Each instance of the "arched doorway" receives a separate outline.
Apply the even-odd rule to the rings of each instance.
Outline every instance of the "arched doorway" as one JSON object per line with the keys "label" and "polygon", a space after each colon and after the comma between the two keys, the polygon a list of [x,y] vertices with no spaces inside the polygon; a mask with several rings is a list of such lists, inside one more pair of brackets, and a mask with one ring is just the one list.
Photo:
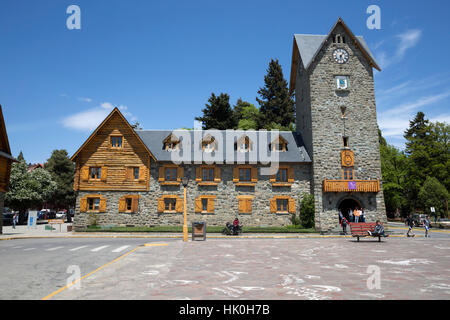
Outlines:
{"label": "arched doorway", "polygon": [[[356,200],[352,198],[345,198],[347,199],[343,199],[340,203],[338,209],[342,214],[349,222],[354,222],[349,220],[349,211],[352,210],[352,211],[356,208],[361,208],[361,204]],[[341,222],[341,218],[339,216],[339,223]]]}

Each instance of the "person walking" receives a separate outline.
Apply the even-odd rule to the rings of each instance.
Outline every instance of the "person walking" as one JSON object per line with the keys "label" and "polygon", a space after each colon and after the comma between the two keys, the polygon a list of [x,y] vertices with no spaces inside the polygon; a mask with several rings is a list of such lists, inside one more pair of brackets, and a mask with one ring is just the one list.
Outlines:
{"label": "person walking", "polygon": [[429,232],[429,230],[431,223],[429,219],[429,218],[428,214],[423,221],[423,223],[425,230],[425,237],[430,237]]}
{"label": "person walking", "polygon": [[[415,235],[413,231],[413,228],[415,224],[411,214],[406,218],[405,223],[409,228],[407,233],[407,237],[414,237]],[[412,235],[409,234],[412,233]]]}
{"label": "person walking", "polygon": [[349,211],[348,215],[349,213],[349,222],[353,222],[353,211],[350,207]]}
{"label": "person walking", "polygon": [[12,221],[13,225],[13,229],[17,228],[16,227],[17,222],[18,224],[18,213],[16,213],[18,212],[14,213]]}

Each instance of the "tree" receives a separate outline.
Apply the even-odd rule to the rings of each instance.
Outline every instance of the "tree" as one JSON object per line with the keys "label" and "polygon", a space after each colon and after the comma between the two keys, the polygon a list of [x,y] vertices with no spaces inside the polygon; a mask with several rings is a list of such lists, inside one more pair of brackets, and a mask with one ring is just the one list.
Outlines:
{"label": "tree", "polygon": [[313,228],[315,223],[314,224],[315,211],[314,196],[310,194],[304,193],[302,197],[302,199],[300,203],[300,219],[301,225],[305,228]]}
{"label": "tree", "polygon": [[202,117],[197,117],[194,119],[202,122],[202,126],[204,130],[211,129],[216,129],[221,130],[232,129],[236,127],[235,117],[232,109],[229,102],[229,94],[222,93],[217,97],[213,92],[208,100],[209,104],[206,104],[206,108],[202,109],[203,115]]}
{"label": "tree", "polygon": [[287,81],[284,78],[281,66],[278,61],[271,59],[267,72],[264,78],[265,86],[259,89],[258,92],[261,98],[256,98],[260,106],[259,128],[272,129],[275,124],[284,128],[289,128],[295,121],[295,117],[294,102],[292,97],[289,93]]}
{"label": "tree", "polygon": [[45,165],[45,169],[51,174],[53,181],[56,181],[57,188],[52,196],[52,203],[58,208],[65,208],[67,209],[75,206],[76,195],[73,189],[73,182],[75,171],[74,163],[70,159],[66,150],[54,150],[51,156]]}
{"label": "tree", "polygon": [[433,143],[433,153],[431,156],[431,161],[430,166],[431,176],[436,177],[440,183],[444,185],[448,191],[450,187],[450,150],[449,146],[450,130],[450,125],[446,123],[436,122],[431,124],[431,136]]}
{"label": "tree", "polygon": [[421,188],[418,195],[418,200],[425,212],[431,215],[430,207],[435,207],[435,212],[433,215],[437,217],[448,217],[448,206],[449,194],[447,190],[436,178],[432,177],[427,177],[426,181]]}
{"label": "tree", "polygon": [[19,211],[19,222],[23,222],[25,217],[26,209],[37,207],[48,201],[57,188],[56,184],[52,179],[51,174],[42,168],[39,168],[29,173],[27,169],[27,165],[22,155],[22,159],[18,162],[12,164],[10,180],[10,191],[6,193],[5,202],[6,205],[14,210]]}
{"label": "tree", "polygon": [[235,106],[233,110],[235,118],[235,123],[237,123],[237,129],[243,130],[247,130],[251,129],[256,130],[258,129],[258,119],[260,115],[258,108],[252,104],[248,102],[244,101],[240,98]]}

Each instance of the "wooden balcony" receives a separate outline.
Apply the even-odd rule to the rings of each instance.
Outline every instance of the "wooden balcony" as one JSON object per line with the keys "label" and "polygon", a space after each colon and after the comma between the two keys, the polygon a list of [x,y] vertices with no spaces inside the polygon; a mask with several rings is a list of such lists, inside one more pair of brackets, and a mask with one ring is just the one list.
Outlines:
{"label": "wooden balcony", "polygon": [[376,193],[380,191],[380,184],[379,180],[323,180],[323,186],[324,192],[371,192]]}

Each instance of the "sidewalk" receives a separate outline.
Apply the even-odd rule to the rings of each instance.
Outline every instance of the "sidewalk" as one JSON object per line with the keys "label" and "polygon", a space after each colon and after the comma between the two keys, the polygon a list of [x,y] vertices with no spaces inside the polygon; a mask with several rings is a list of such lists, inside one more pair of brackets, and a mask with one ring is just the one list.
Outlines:
{"label": "sidewalk", "polygon": [[[157,233],[143,232],[127,233],[123,232],[67,232],[67,226],[72,224],[65,223],[64,225],[61,225],[61,233],[59,230],[60,225],[54,225],[54,230],[45,230],[45,225],[39,225],[35,228],[29,228],[23,225],[16,226],[16,230],[10,226],[3,226],[3,235],[0,235],[0,240],[26,239],[39,238],[176,238],[183,239],[183,233],[175,233],[161,232]],[[340,235],[332,234],[322,235],[319,233],[307,233],[303,234],[293,233],[247,233],[240,236],[229,236],[218,233],[207,233],[207,239],[253,239],[257,238],[264,239],[289,239],[312,238],[351,238],[351,235]],[[404,237],[403,230],[399,232],[390,229],[390,237]],[[191,238],[191,233],[188,237]]]}

